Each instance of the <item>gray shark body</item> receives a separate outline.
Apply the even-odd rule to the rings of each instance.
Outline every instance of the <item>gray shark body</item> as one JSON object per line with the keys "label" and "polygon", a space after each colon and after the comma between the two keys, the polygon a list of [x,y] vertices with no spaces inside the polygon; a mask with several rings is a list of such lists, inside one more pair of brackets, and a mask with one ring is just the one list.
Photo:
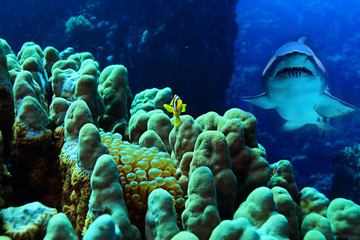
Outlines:
{"label": "gray shark body", "polygon": [[262,75],[262,82],[264,93],[253,97],[245,97],[241,99],[268,110],[274,108],[286,122],[283,127],[283,131],[290,131],[298,129],[307,124],[314,124],[325,130],[333,129],[323,121],[324,119],[336,117],[355,112],[358,108],[336,98],[327,91],[327,74],[326,69],[310,48],[304,44],[304,37],[295,42],[288,42],[278,49],[265,68]]}

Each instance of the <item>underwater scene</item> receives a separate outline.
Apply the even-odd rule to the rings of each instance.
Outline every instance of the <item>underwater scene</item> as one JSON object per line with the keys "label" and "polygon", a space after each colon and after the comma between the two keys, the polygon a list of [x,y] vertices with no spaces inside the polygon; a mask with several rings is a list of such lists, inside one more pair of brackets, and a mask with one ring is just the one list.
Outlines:
{"label": "underwater scene", "polygon": [[74,1],[14,0],[5,2],[0,10],[0,240],[57,240],[61,239],[148,240],[360,240],[360,56],[360,1],[280,0],[173,0],[78,0]]}

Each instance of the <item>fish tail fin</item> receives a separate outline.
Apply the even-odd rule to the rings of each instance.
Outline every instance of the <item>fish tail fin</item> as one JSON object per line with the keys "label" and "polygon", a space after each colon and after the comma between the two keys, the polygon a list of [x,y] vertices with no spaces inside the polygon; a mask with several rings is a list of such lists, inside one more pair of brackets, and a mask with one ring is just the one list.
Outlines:
{"label": "fish tail fin", "polygon": [[173,123],[175,126],[179,126],[181,123],[180,117],[176,117]]}

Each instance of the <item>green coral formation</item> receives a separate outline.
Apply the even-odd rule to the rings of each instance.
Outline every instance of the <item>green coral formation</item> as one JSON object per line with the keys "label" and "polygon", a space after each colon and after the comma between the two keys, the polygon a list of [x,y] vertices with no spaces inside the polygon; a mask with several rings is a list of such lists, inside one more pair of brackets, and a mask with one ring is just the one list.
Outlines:
{"label": "green coral formation", "polygon": [[237,210],[234,215],[234,220],[242,217],[247,219],[251,224],[257,231],[260,236],[272,236],[278,239],[288,239],[288,222],[284,215],[278,213],[277,205],[275,203],[272,191],[268,188],[264,187],[261,187],[256,189],[248,196],[246,200]]}
{"label": "green coral formation", "polygon": [[205,166],[201,166],[194,171],[191,176],[189,183],[188,195],[188,199],[186,203],[186,207],[182,214],[182,221],[184,230],[194,233],[199,239],[208,239],[214,229],[221,221],[217,204],[216,190],[214,177],[213,174],[209,168]]}
{"label": "green coral formation", "polygon": [[217,202],[221,218],[224,219],[230,219],[234,213],[234,205],[237,192],[236,186],[237,182],[236,178],[231,168],[230,156],[228,147],[225,139],[225,135],[218,131],[205,131],[199,135],[196,142],[194,150],[193,158],[191,162],[189,175],[190,179],[193,172],[198,168],[202,166],[205,166],[209,168],[213,174],[217,196]]}
{"label": "green coral formation", "polygon": [[[339,198],[332,201],[314,188],[305,187],[299,193],[290,161],[281,160],[272,164],[267,163],[265,149],[256,141],[256,119],[252,114],[236,108],[227,110],[223,115],[211,111],[195,118],[189,115],[181,115],[181,124],[175,127],[163,104],[171,103],[172,95],[171,87],[147,89],[133,96],[129,86],[130,81],[126,67],[122,65],[111,65],[102,70],[90,53],[76,53],[70,48],[62,52],[52,47],[42,49],[33,42],[25,43],[18,54],[13,53],[6,41],[0,40],[0,90],[2,97],[0,104],[0,126],[3,148],[0,158],[0,209],[1,234],[15,239],[139,239],[240,239],[244,240],[253,239],[307,240],[318,239],[360,239],[360,206],[350,200]],[[86,31],[92,30],[85,19],[78,17]],[[6,167],[9,162],[15,166],[10,174]],[[16,210],[13,206],[33,202]],[[14,187],[15,197],[11,200],[11,187]],[[76,22],[69,21],[68,26],[70,32],[71,24]],[[41,201],[46,207],[35,201]]]}
{"label": "green coral formation", "polygon": [[43,65],[44,59],[44,55],[42,50],[39,45],[36,44],[32,42],[28,42],[24,44],[23,45],[20,51],[17,56],[18,61],[22,68],[22,70],[30,72],[34,81],[38,84],[40,88],[42,93],[44,93],[46,88],[48,84],[48,77]]}
{"label": "green coral formation", "polygon": [[51,72],[52,76],[49,80],[51,82],[53,97],[60,97],[64,98],[70,102],[77,100],[82,100],[86,102],[92,114],[94,122],[97,124],[97,119],[104,111],[104,104],[98,91],[98,80],[100,73],[100,69],[99,64],[95,61],[93,56],[89,53],[85,52],[83,53],[78,53],[70,55],[67,59],[58,61],[53,64]]}
{"label": "green coral formation", "polygon": [[300,239],[300,234],[297,228],[298,228],[300,222],[302,217],[301,212],[299,207],[293,200],[291,196],[287,190],[286,189],[279,186],[274,186],[276,187],[271,188],[273,195],[274,200],[278,208],[278,212],[283,215],[285,216],[288,221],[289,229],[289,235],[290,239]]}
{"label": "green coral formation", "polygon": [[148,210],[145,219],[146,223],[145,228],[145,233],[146,239],[150,240],[161,239],[169,239],[181,231],[177,225],[176,214],[175,209],[173,205],[173,199],[171,195],[166,191],[162,189],[156,189],[149,194],[148,205]]}
{"label": "green coral formation", "polygon": [[133,99],[132,93],[129,87],[128,73],[126,68],[122,65],[112,65],[107,67],[102,71],[100,76],[98,89],[103,101],[105,105],[105,113],[99,117],[99,124],[101,128],[108,132],[119,133],[124,135],[128,132],[127,129],[130,112],[131,103]]}
{"label": "green coral formation", "polygon": [[135,95],[134,99],[131,105],[131,109],[130,111],[131,115],[133,115],[140,110],[143,110],[148,112],[152,110],[159,109],[163,109],[163,104],[167,103],[171,103],[170,102],[172,98],[172,92],[171,88],[167,87],[162,89],[154,88],[145,90]]}
{"label": "green coral formation", "polygon": [[52,216],[47,225],[46,231],[46,235],[44,239],[45,240],[65,239],[72,240],[76,240],[78,239],[70,222],[66,215],[63,213],[59,213]]}
{"label": "green coral formation", "polygon": [[3,152],[5,158],[9,157],[9,150],[10,142],[12,138],[12,133],[11,129],[14,122],[15,116],[13,109],[14,109],[14,102],[12,84],[8,70],[8,63],[7,56],[12,54],[11,48],[4,39],[0,39],[0,94],[1,98],[0,105],[0,130],[2,134],[2,138],[4,142],[5,148]]}
{"label": "green coral formation", "polygon": [[360,206],[354,203],[353,201],[342,198],[337,198],[332,201],[329,205],[327,216],[329,220],[331,228],[335,237],[337,238],[341,238],[360,239],[360,217],[359,219],[360,211]]}
{"label": "green coral formation", "polygon": [[122,239],[121,236],[122,236],[119,232],[112,217],[106,214],[100,216],[91,224],[89,228],[86,232],[83,238],[83,240],[89,240],[106,239],[113,240]]}
{"label": "green coral formation", "polygon": [[91,222],[99,216],[108,212],[112,214],[110,218],[114,223],[114,229],[116,225],[119,228],[122,234],[125,239],[141,239],[139,230],[131,224],[125,202],[122,189],[118,179],[119,179],[116,165],[113,159],[110,155],[101,155],[98,159],[91,177],[91,183],[92,191],[89,202],[89,209],[87,214],[86,225],[90,229]]}
{"label": "green coral formation", "polygon": [[18,63],[23,69],[13,74],[16,76],[13,85],[13,92],[15,121],[12,127],[13,133],[13,140],[11,146],[12,154],[7,162],[14,165],[13,178],[13,184],[15,195],[15,199],[18,204],[24,204],[28,201],[33,201],[38,200],[47,205],[51,203],[53,207],[59,207],[60,201],[60,190],[52,187],[55,184],[61,184],[58,172],[58,158],[53,139],[53,131],[49,128],[48,107],[43,94],[48,84],[48,80],[45,72],[42,66],[43,54],[39,46],[31,42],[27,42],[22,48],[17,57]]}
{"label": "green coral formation", "polygon": [[[63,185],[62,190],[62,210],[66,213],[74,227],[77,235],[81,237],[85,223],[86,214],[88,210],[89,200],[91,192],[90,183],[90,178],[97,160],[101,155],[110,153],[106,145],[102,143],[98,129],[91,123],[86,123],[86,120],[91,121],[90,111],[82,100],[78,100],[71,105],[71,106],[75,105],[74,109],[79,108],[80,106],[80,111],[72,121],[65,121],[65,130],[76,128],[69,125],[76,125],[76,127],[80,127],[80,131],[75,131],[79,134],[74,138],[66,138],[60,157],[60,168]],[[68,113],[65,118],[68,119]],[[66,135],[70,135],[66,131]],[[74,123],[80,119],[76,124]]]}

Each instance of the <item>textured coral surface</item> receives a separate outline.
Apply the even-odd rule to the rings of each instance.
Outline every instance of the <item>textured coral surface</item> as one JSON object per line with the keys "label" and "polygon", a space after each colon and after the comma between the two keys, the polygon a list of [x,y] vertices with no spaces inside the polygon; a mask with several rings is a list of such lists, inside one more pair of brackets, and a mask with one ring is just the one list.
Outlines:
{"label": "textured coral surface", "polygon": [[[292,239],[360,239],[360,206],[350,200],[339,198],[330,201],[325,195],[313,188],[305,187],[299,193],[290,161],[281,160],[273,164],[267,162],[265,149],[256,140],[256,118],[252,114],[236,108],[229,109],[222,116],[215,112],[207,112],[194,119],[190,112],[180,116],[182,124],[175,126],[162,104],[169,104],[172,98],[172,89],[168,87],[147,89],[132,96],[127,69],[121,65],[110,65],[100,72],[100,67],[91,53],[74,53],[72,48],[62,52],[50,47],[44,49],[32,42],[26,43],[16,56],[5,41],[1,39],[0,86],[5,86],[3,102],[15,103],[8,108],[0,101],[2,109],[11,112],[7,119],[1,115],[0,128],[2,135],[0,186],[1,197],[0,234],[16,239],[118,239],[217,239]],[[88,24],[84,19],[80,19],[84,29]],[[10,123],[12,130],[5,130]],[[12,199],[12,186],[15,194]]]}

